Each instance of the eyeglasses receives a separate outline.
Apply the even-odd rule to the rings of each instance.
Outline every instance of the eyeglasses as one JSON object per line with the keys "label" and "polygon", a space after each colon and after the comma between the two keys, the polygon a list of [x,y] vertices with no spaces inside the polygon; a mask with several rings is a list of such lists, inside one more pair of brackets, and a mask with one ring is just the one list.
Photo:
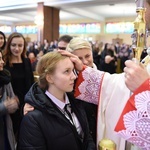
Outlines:
{"label": "eyeglasses", "polygon": [[58,47],[58,49],[62,50],[66,50],[66,47]]}

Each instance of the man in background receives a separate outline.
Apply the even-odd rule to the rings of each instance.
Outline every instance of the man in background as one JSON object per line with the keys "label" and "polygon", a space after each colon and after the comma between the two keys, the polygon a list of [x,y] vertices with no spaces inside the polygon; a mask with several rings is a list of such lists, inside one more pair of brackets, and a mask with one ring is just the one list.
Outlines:
{"label": "man in background", "polygon": [[69,35],[65,35],[61,36],[58,40],[58,50],[66,50],[66,48],[68,44],[73,37]]}

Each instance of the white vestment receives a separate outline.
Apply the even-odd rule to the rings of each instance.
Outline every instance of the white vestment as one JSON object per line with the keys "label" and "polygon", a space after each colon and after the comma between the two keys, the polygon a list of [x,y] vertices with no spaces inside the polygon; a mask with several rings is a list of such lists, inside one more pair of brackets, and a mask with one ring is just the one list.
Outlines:
{"label": "white vestment", "polygon": [[77,79],[75,94],[76,98],[92,103],[97,104],[98,106],[97,130],[97,145],[102,138],[107,138],[112,140],[116,143],[117,147],[116,150],[125,150],[125,145],[126,141],[124,139],[117,135],[117,134],[114,130],[115,127],[124,107],[131,94],[129,89],[126,87],[124,79],[124,73],[118,74],[113,74],[105,73],[101,71],[95,70],[89,67],[85,68],[82,72],[79,73],[78,81]]}

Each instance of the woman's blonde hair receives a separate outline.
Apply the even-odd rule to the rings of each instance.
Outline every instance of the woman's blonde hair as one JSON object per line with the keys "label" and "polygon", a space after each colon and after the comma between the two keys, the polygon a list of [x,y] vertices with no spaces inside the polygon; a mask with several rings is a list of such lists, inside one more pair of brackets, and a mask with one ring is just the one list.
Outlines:
{"label": "woman's blonde hair", "polygon": [[47,89],[48,87],[48,83],[46,79],[46,75],[49,74],[53,74],[55,70],[56,66],[57,63],[61,60],[65,59],[68,56],[63,56],[58,52],[51,52],[47,53],[41,57],[37,64],[36,69],[37,74],[39,75],[38,84],[42,89]]}
{"label": "woman's blonde hair", "polygon": [[91,44],[87,41],[81,38],[73,38],[69,43],[67,46],[66,50],[72,53],[73,52],[76,50],[82,49],[86,49],[84,48],[91,50],[92,50]]}

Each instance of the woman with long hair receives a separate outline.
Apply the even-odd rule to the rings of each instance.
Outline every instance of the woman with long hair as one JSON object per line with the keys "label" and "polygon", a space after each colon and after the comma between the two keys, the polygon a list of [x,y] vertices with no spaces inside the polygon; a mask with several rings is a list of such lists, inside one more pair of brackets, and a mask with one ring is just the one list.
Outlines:
{"label": "woman with long hair", "polygon": [[19,99],[19,104],[20,102],[19,108],[15,113],[11,115],[13,123],[14,131],[16,137],[19,129],[20,122],[22,118],[22,108],[24,104],[24,97],[27,92],[31,86],[33,84],[34,80],[32,69],[30,61],[26,56],[26,42],[24,37],[22,34],[15,32],[11,34],[10,35],[8,38],[6,46],[4,52],[4,58],[5,64],[4,68],[5,68],[10,71],[11,75],[11,82],[14,92],[17,96]]}

